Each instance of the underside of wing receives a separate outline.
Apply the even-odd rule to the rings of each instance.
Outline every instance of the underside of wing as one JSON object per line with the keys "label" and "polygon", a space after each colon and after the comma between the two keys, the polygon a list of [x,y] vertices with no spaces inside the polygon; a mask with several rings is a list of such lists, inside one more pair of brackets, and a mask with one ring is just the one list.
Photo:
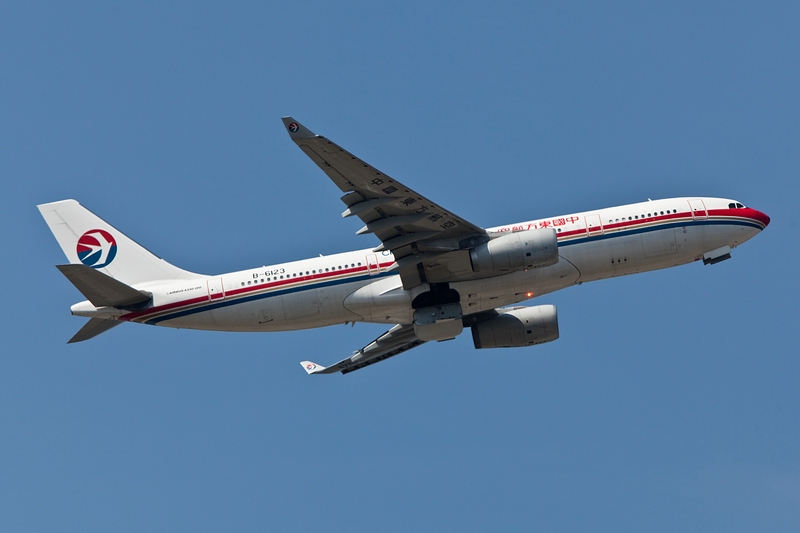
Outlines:
{"label": "underside of wing", "polygon": [[342,213],[342,217],[357,216],[366,224],[356,234],[374,233],[382,243],[375,251],[390,250],[396,258],[404,288],[409,289],[424,283],[441,283],[475,278],[470,261],[469,249],[490,239],[483,229],[454,214],[371,166],[326,138],[316,135],[291,117],[284,117],[283,121],[292,139],[329,177],[344,194],[342,200],[348,208]]}
{"label": "underside of wing", "polygon": [[300,362],[308,374],[328,374],[338,372],[345,374],[379,362],[419,346],[425,342],[416,337],[413,325],[402,325],[398,324],[363,348],[357,351],[351,356],[331,366],[327,367],[308,361]]}

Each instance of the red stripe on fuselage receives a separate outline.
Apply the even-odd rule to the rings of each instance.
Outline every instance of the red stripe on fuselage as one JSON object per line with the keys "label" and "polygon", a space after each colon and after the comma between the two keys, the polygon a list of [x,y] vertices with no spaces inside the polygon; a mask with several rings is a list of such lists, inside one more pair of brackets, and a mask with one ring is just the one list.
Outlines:
{"label": "red stripe on fuselage", "polygon": [[[629,220],[621,220],[617,222],[602,224],[602,231],[626,229],[631,229],[639,225],[682,220],[690,221],[695,219],[690,211],[685,212],[673,213]],[[736,218],[745,219],[759,224],[765,227],[769,222],[769,217],[757,210],[748,208],[738,208],[736,209],[723,209],[707,210],[708,219],[721,218]],[[588,230],[585,226],[579,229],[558,233],[558,238],[587,235]],[[593,230],[593,233],[597,233],[601,230]]]}
{"label": "red stripe on fuselage", "polygon": [[[371,267],[365,266],[307,275],[299,276],[271,282],[256,282],[252,285],[230,290],[225,292],[225,297],[240,296],[245,294],[259,292],[269,289],[282,288],[287,286],[310,281],[320,281],[349,274],[367,273],[371,270],[378,270],[392,266],[395,262],[386,262]],[[120,317],[119,320],[129,321],[177,309],[186,306],[190,306],[209,302],[209,295],[205,296],[184,300],[147,309],[142,311],[132,312]]]}
{"label": "red stripe on fuselage", "polygon": [[764,213],[755,209],[749,208],[729,208],[727,209],[716,209],[708,210],[709,217],[727,217],[744,218],[755,222],[765,227],[770,223],[770,218]]}
{"label": "red stripe on fuselage", "polygon": [[207,294],[203,296],[159,306],[151,308],[146,310],[129,313],[120,317],[119,320],[129,321],[154,313],[165,311],[195,304],[207,302],[209,299]]}
{"label": "red stripe on fuselage", "polygon": [[[225,291],[225,298],[232,297],[279,288],[301,283],[324,280],[340,276],[361,273],[367,273],[371,270],[369,265],[358,267],[287,278],[282,280],[261,283],[257,281],[252,285]],[[682,219],[689,221],[694,220],[692,212],[688,211],[621,221],[602,225],[602,231],[626,229],[631,229],[637,226],[659,222],[677,221]],[[161,305],[146,310],[125,314],[119,319],[128,321],[161,313],[182,307],[195,305],[218,300],[223,295],[206,296]],[[749,220],[765,227],[771,221],[763,212],[749,208],[707,210],[708,219],[719,218],[737,218]],[[590,231],[585,227],[556,234],[559,239],[587,235]],[[383,269],[392,266],[394,262],[381,263],[372,269]],[[592,232],[600,234],[600,229]]]}

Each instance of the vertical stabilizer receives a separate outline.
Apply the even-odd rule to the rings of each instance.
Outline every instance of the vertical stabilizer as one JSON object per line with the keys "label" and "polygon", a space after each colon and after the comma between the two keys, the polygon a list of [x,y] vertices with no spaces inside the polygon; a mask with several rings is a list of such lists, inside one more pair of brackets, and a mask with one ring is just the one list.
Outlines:
{"label": "vertical stabilizer", "polygon": [[82,206],[76,200],[65,200],[37,206],[62,249],[71,264],[82,264],[97,270],[128,285],[134,285],[151,281],[196,278],[201,276],[178,268],[158,257]]}

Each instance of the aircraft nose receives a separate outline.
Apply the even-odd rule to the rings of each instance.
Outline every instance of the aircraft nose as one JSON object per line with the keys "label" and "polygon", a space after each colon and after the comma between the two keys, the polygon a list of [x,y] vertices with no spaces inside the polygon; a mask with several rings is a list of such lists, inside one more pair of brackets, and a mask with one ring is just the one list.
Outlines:
{"label": "aircraft nose", "polygon": [[765,227],[769,225],[770,221],[770,217],[766,214],[763,212],[756,210],[756,218],[763,223]]}
{"label": "aircraft nose", "polygon": [[751,209],[752,213],[752,218],[762,223],[765,227],[769,225],[770,221],[770,217],[764,213],[758,210]]}

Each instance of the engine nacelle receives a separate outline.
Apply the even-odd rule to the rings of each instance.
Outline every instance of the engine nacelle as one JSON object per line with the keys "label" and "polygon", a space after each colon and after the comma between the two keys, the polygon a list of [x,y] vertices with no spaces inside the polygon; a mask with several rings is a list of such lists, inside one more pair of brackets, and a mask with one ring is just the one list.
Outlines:
{"label": "engine nacelle", "polygon": [[489,241],[470,250],[470,255],[473,272],[511,272],[552,265],[558,262],[559,258],[556,230],[550,229],[536,229],[504,235]]}
{"label": "engine nacelle", "polygon": [[345,298],[343,305],[349,311],[358,315],[369,321],[388,323],[396,320],[406,324],[412,320],[411,311],[411,298],[408,291],[403,290],[401,280],[396,276],[376,280],[360,288]]}
{"label": "engine nacelle", "polygon": [[472,332],[475,348],[480,349],[485,348],[522,347],[554,341],[559,337],[558,321],[556,307],[552,305],[540,305],[540,306],[509,309],[497,309],[500,315],[472,326]]}

